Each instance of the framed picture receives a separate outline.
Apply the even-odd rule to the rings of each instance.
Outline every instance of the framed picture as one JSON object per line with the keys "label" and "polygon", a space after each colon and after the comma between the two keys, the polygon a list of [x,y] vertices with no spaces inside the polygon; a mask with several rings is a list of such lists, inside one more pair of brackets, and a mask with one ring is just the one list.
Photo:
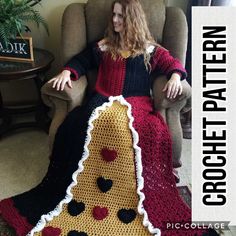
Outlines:
{"label": "framed picture", "polygon": [[20,61],[24,61],[33,62],[34,60],[33,54],[32,37],[18,37],[15,39],[11,39],[7,46],[7,48],[0,40],[0,60]]}

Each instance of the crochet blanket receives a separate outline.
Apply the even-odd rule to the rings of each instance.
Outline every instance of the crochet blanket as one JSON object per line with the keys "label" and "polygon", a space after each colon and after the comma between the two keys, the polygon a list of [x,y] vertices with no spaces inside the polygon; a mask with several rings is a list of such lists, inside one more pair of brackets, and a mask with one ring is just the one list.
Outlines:
{"label": "crochet blanket", "polygon": [[[36,226],[30,224],[28,218],[24,218],[23,211],[14,209],[20,199],[6,199],[0,203],[0,209],[4,218],[16,229],[17,235],[31,235],[54,236],[64,235],[73,236],[99,235],[130,236],[139,236],[154,235],[158,236],[193,235],[202,235],[202,231],[180,230],[168,230],[165,225],[169,222],[187,222],[191,220],[191,211],[179,196],[172,171],[171,148],[171,139],[166,125],[159,113],[153,112],[151,99],[147,97],[135,97],[125,98],[120,97],[110,97],[108,101],[97,107],[92,113],[88,121],[82,155],[78,159],[77,165],[72,173],[72,179],[65,189],[65,194],[59,195],[57,204],[49,211],[42,214]],[[47,175],[40,185],[48,186],[47,182],[51,177],[50,184],[58,183],[58,176]],[[16,217],[18,221],[11,220],[11,216]],[[12,212],[8,215],[7,210]]]}

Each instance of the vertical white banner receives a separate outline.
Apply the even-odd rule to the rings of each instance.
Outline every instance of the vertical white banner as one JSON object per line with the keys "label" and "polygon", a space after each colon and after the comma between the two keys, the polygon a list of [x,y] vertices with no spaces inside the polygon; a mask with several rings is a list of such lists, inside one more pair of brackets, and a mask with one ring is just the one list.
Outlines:
{"label": "vertical white banner", "polygon": [[192,217],[193,221],[230,221],[230,225],[236,225],[236,119],[236,15],[236,7],[194,7],[192,13],[192,109]]}

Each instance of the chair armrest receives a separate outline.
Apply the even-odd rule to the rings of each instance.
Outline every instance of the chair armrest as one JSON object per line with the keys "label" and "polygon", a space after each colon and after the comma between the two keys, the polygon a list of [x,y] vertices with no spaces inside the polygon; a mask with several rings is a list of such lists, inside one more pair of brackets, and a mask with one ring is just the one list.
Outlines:
{"label": "chair armrest", "polygon": [[183,91],[181,95],[176,97],[176,99],[172,100],[165,98],[166,93],[162,92],[167,80],[166,76],[159,76],[154,82],[153,86],[153,90],[154,106],[155,110],[159,111],[168,125],[171,136],[172,142],[172,159],[174,168],[180,167],[182,165],[180,160],[181,156],[182,148],[182,130],[180,120],[180,110],[190,101],[191,95],[191,88],[186,80],[181,81],[183,87]]}
{"label": "chair armrest", "polygon": [[160,77],[156,78],[153,84],[153,90],[154,106],[155,110],[160,111],[161,111],[164,109],[172,108],[179,111],[184,107],[187,102],[187,98],[188,100],[191,96],[191,88],[187,81],[185,80],[181,81],[183,87],[183,91],[181,95],[177,96],[175,99],[171,100],[166,98],[166,92],[164,92],[162,91],[164,87],[167,82],[167,80],[166,76],[158,76]]}
{"label": "chair armrest", "polygon": [[153,84],[153,90],[154,106],[155,110],[161,112],[166,109],[171,108],[172,108],[179,111],[184,107],[187,102],[187,99],[190,99],[191,95],[191,88],[187,81],[185,80],[181,81],[183,87],[183,91],[181,95],[177,96],[175,99],[171,100],[166,98],[166,93],[162,91],[164,87],[167,82],[167,80],[166,76],[158,76],[160,77],[156,78]]}
{"label": "chair armrest", "polygon": [[85,76],[83,76],[77,81],[72,81],[72,89],[67,86],[64,87],[66,88],[62,91],[58,91],[54,88],[52,88],[52,83],[47,83],[43,86],[41,90],[42,98],[45,103],[51,107],[52,107],[52,101],[50,97],[56,98],[59,100],[66,101],[68,105],[67,108],[67,112],[71,111],[71,110],[77,106],[81,105],[83,99],[85,94],[85,92],[87,85],[87,81]]}
{"label": "chair armrest", "polygon": [[65,118],[68,112],[70,111],[77,106],[81,105],[84,97],[87,85],[87,81],[85,76],[83,76],[77,81],[72,81],[72,88],[69,88],[67,85],[63,91],[58,91],[54,88],[52,88],[52,84],[50,84],[46,83],[41,89],[41,93],[42,99],[46,105],[47,105],[52,108],[52,120],[49,131],[49,146],[52,150],[53,141],[54,143],[54,138],[58,128]]}

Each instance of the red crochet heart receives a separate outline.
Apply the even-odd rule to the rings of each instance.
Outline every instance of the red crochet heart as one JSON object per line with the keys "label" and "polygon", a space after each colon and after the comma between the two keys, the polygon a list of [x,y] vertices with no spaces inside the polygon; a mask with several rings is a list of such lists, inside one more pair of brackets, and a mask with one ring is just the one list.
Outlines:
{"label": "red crochet heart", "polygon": [[109,150],[108,148],[104,148],[101,150],[101,154],[103,158],[105,161],[110,162],[114,161],[117,157],[117,152],[114,150]]}
{"label": "red crochet heart", "polygon": [[108,215],[108,209],[105,207],[103,208],[99,206],[95,206],[93,209],[93,217],[97,220],[101,220],[105,219]]}
{"label": "red crochet heart", "polygon": [[47,226],[49,227],[45,227],[42,232],[42,236],[59,236],[61,233],[61,229],[59,228],[55,228],[51,226]]}

